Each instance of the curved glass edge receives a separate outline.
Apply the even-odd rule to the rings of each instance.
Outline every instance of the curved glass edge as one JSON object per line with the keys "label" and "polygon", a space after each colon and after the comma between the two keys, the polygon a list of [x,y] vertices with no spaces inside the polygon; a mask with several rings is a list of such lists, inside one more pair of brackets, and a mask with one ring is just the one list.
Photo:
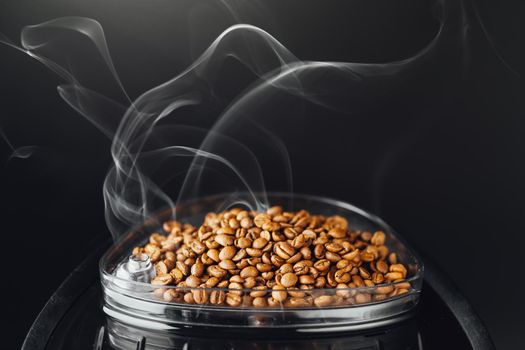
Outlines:
{"label": "curved glass edge", "polygon": [[[409,283],[410,287],[406,293],[380,300],[372,300],[360,303],[323,306],[323,309],[332,308],[346,308],[385,303],[419,294],[422,288],[424,269],[421,260],[406,242],[387,224],[379,217],[353,205],[339,200],[311,195],[285,193],[281,192],[270,192],[266,194],[272,204],[279,198],[278,202],[288,208],[282,201],[284,199],[290,203],[292,208],[295,201],[308,201],[325,206],[325,210],[329,209],[330,213],[320,213],[309,207],[301,206],[315,214],[335,215],[339,214],[348,218],[349,213],[353,213],[373,223],[376,228],[384,231],[389,237],[389,246],[396,245],[395,250],[403,256],[402,261],[409,267],[410,277],[403,281],[386,283],[369,287],[339,288],[319,288],[296,291],[313,297],[351,293],[360,293],[372,296],[377,295],[378,289],[383,288],[395,287],[400,284]],[[128,257],[132,247],[145,241],[150,233],[157,230],[161,221],[170,218],[174,210],[168,208],[149,220],[143,226],[134,229],[119,238],[102,257],[99,262],[99,269],[103,289],[124,295],[147,302],[200,310],[204,307],[216,309],[244,310],[248,309],[263,310],[252,306],[213,305],[207,302],[200,304],[190,304],[183,302],[166,301],[154,296],[155,290],[164,289],[171,289],[182,292],[201,292],[210,293],[214,291],[239,293],[244,296],[254,291],[250,289],[209,288],[198,288],[171,286],[154,286],[149,283],[133,281],[117,277],[112,273],[119,263]],[[181,220],[185,222],[185,218],[197,215],[202,217],[214,209],[208,208],[197,213],[192,207],[211,203],[220,202],[226,195],[220,194],[196,199],[178,205],[175,211],[179,213]],[[269,310],[318,309],[315,305],[297,307],[280,305],[272,307],[264,307]],[[271,294],[272,290],[268,289],[259,291]],[[333,211],[347,210],[346,214]]]}

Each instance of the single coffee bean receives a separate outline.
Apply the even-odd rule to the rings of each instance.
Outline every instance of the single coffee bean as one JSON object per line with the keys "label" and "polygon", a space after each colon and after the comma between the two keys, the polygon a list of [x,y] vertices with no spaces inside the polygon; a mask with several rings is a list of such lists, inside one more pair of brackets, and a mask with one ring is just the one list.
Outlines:
{"label": "single coffee bean", "polygon": [[256,267],[252,266],[248,266],[241,270],[240,275],[242,278],[255,277],[259,274],[259,272]]}
{"label": "single coffee bean", "polygon": [[330,305],[333,301],[333,297],[329,295],[323,295],[314,299],[314,304],[318,307],[325,307]]}
{"label": "single coffee bean", "polygon": [[287,297],[287,292],[285,291],[285,287],[277,285],[275,286],[274,286],[271,294],[274,299],[279,302],[283,302]]}
{"label": "single coffee bean", "polygon": [[164,285],[168,285],[172,283],[173,282],[173,278],[170,273],[165,275],[157,276],[153,279],[151,283],[154,285],[159,285],[163,286]]}
{"label": "single coffee bean", "polygon": [[201,284],[201,280],[197,277],[193,275],[189,275],[191,276],[187,277],[185,281],[187,286],[193,288],[197,287]]}
{"label": "single coffee bean", "polygon": [[210,295],[209,299],[211,304],[216,305],[223,305],[226,299],[226,293],[223,291],[215,290],[211,292]]}
{"label": "single coffee bean", "polygon": [[224,247],[220,250],[219,257],[220,260],[230,260],[234,257],[237,252],[237,249],[233,246],[228,246]]}
{"label": "single coffee bean", "polygon": [[290,287],[294,286],[297,282],[298,281],[298,277],[293,273],[292,272],[288,272],[283,275],[281,279],[280,284],[285,287]]}

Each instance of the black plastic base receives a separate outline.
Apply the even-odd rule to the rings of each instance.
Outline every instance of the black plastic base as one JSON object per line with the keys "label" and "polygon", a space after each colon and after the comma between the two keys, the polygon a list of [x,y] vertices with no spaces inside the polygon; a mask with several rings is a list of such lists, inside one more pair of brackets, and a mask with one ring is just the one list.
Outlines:
{"label": "black plastic base", "polygon": [[468,303],[446,277],[442,274],[430,263],[426,261],[425,283],[420,305],[412,318],[389,327],[360,332],[329,334],[318,333],[310,334],[285,333],[272,331],[238,332],[228,332],[224,330],[183,329],[179,332],[164,333],[135,328],[106,317],[102,311],[101,298],[101,289],[98,272],[98,260],[110,243],[101,240],[100,249],[87,258],[68,278],[56,292],[39,315],[29,332],[22,348],[23,350],[66,349],[70,350],[83,349],[97,350],[120,349],[312,349],[375,349],[379,350],[402,349],[463,349],[486,350],[495,349],[486,330]]}

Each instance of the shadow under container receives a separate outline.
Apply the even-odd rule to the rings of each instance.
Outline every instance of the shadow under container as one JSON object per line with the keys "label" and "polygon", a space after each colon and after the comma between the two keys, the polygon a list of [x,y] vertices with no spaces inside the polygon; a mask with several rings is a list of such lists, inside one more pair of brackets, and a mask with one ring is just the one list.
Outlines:
{"label": "shadow under container", "polygon": [[[253,299],[253,289],[199,288],[164,286],[162,292],[170,288],[174,290],[175,300],[168,302],[159,297],[159,287],[146,283],[126,280],[116,276],[115,272],[120,263],[128,259],[133,248],[147,242],[150,234],[160,230],[162,222],[171,219],[172,209],[153,218],[142,227],[123,235],[101,258],[99,265],[104,301],[103,309],[107,316],[130,326],[155,331],[197,330],[202,328],[233,331],[238,330],[246,331],[264,329],[278,331],[302,333],[356,331],[389,325],[412,317],[419,300],[423,279],[423,266],[420,260],[409,247],[390,227],[379,218],[345,202],[316,196],[280,193],[267,193],[268,202],[272,205],[280,205],[291,211],[304,209],[315,215],[339,215],[347,219],[352,230],[372,231],[381,230],[386,234],[386,246],[398,255],[398,260],[408,268],[406,281],[395,283],[386,283],[370,287],[352,288],[330,288],[298,290],[284,302],[277,305],[258,308],[248,301]],[[198,227],[208,212],[215,212],[224,207],[226,196],[217,195],[179,204],[176,209],[177,220]],[[191,291],[196,302],[192,304],[184,303],[182,296]],[[271,296],[272,290],[259,290],[257,295]],[[221,306],[217,304],[217,300],[222,300]]]}

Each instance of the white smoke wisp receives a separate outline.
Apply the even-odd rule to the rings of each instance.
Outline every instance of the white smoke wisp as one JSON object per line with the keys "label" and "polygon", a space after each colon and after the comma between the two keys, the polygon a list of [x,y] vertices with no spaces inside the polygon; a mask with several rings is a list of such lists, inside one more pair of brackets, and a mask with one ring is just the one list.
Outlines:
{"label": "white smoke wisp", "polygon": [[[448,19],[444,18],[434,39],[413,56],[396,62],[368,63],[302,61],[270,34],[260,28],[246,24],[235,25],[227,29],[213,41],[197,60],[178,75],[160,85],[151,88],[135,99],[129,97],[113,63],[102,26],[92,18],[66,17],[23,28],[21,48],[1,38],[2,42],[30,55],[58,74],[66,82],[57,88],[60,96],[74,109],[92,123],[111,140],[111,152],[113,163],[105,179],[103,191],[108,226],[114,239],[163,208],[175,208],[177,202],[201,195],[208,183],[220,182],[220,189],[231,194],[227,205],[240,204],[254,210],[264,210],[268,205],[263,170],[253,145],[267,145],[282,168],[281,174],[291,188],[291,166],[286,148],[268,127],[283,117],[277,113],[262,113],[277,104],[282,95],[295,97],[327,108],[344,111],[350,114],[364,105],[377,94],[412,72],[425,62],[439,47],[447,27]],[[224,108],[213,116],[212,128],[190,140],[183,139],[195,131],[178,127],[178,116],[196,110],[216,110],[221,70],[226,61],[231,59],[248,69],[255,79]],[[163,185],[182,173],[184,176],[177,191],[167,191]],[[237,193],[249,194],[241,197]]]}

